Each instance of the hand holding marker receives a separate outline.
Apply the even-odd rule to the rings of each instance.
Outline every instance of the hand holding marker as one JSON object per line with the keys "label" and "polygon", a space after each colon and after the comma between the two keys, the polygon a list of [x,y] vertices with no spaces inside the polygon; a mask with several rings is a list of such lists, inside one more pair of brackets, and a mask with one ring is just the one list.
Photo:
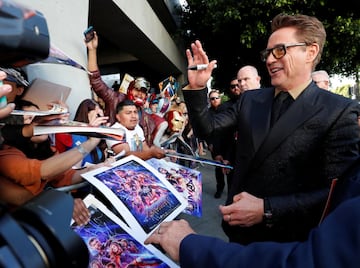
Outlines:
{"label": "hand holding marker", "polygon": [[[188,70],[203,70],[207,69],[208,65],[209,64],[200,64],[196,65],[190,66],[189,65]],[[214,68],[217,68],[217,66],[215,63]]]}

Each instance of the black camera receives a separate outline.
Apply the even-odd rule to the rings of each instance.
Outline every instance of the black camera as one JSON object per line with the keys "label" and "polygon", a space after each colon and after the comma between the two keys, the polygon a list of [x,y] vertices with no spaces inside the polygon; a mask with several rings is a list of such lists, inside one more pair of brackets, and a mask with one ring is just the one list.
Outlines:
{"label": "black camera", "polygon": [[8,0],[0,0],[0,65],[3,67],[20,67],[48,58],[50,45],[49,36],[46,20],[40,12],[15,4]]}
{"label": "black camera", "polygon": [[28,268],[57,267],[87,267],[89,256],[87,247],[81,238],[71,229],[70,225],[73,207],[73,197],[69,194],[52,189],[44,192],[10,214],[3,210],[0,215],[0,267],[24,267]]}

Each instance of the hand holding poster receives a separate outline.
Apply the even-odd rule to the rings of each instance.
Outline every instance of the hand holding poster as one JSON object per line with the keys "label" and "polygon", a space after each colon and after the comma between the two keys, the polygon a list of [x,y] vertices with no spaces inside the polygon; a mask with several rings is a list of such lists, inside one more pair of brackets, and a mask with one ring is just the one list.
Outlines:
{"label": "hand holding poster", "polygon": [[84,200],[85,205],[89,209],[91,216],[90,222],[83,226],[76,226],[73,222],[72,227],[78,235],[82,237],[88,248],[90,257],[89,263],[89,267],[159,267],[163,268],[168,267],[178,267],[176,264],[152,245],[144,245],[143,240],[139,237],[137,232],[128,227],[125,223],[118,218],[99,201],[93,195],[88,195]]}
{"label": "hand holding poster", "polygon": [[168,221],[172,220],[186,208],[187,202],[165,178],[156,170],[144,161],[132,155],[131,155],[112,164],[111,167],[104,167],[82,174],[83,177],[92,184],[105,196],[133,230],[137,230],[144,241],[163,221]]}

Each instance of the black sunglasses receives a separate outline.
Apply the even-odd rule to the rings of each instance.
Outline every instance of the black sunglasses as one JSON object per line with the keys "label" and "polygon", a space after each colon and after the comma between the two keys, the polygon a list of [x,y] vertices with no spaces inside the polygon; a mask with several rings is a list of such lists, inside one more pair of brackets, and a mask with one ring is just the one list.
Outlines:
{"label": "black sunglasses", "polygon": [[211,101],[216,100],[221,98],[219,97],[211,97],[210,99]]}
{"label": "black sunglasses", "polygon": [[239,84],[230,84],[230,88],[233,89],[239,86],[237,85]]}
{"label": "black sunglasses", "polygon": [[286,55],[287,48],[299,46],[306,46],[308,45],[304,42],[300,42],[302,43],[298,43],[284,44],[278,45],[272,48],[266,49],[260,52],[261,59],[264,63],[265,62],[270,54],[271,53],[274,57],[276,59],[280,59]]}

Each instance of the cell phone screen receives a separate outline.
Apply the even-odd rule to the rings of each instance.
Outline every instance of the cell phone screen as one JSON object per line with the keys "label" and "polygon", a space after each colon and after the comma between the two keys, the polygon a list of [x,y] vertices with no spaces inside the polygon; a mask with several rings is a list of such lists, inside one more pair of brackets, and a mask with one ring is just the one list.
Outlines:
{"label": "cell phone screen", "polygon": [[89,28],[84,31],[85,40],[86,42],[90,42],[94,37],[94,30],[93,26],[90,26]]}
{"label": "cell phone screen", "polygon": [[[5,107],[6,105],[7,107],[7,100],[6,96],[2,96],[1,98],[0,96],[0,109]],[[3,81],[1,79],[0,84],[1,87],[3,85]]]}

